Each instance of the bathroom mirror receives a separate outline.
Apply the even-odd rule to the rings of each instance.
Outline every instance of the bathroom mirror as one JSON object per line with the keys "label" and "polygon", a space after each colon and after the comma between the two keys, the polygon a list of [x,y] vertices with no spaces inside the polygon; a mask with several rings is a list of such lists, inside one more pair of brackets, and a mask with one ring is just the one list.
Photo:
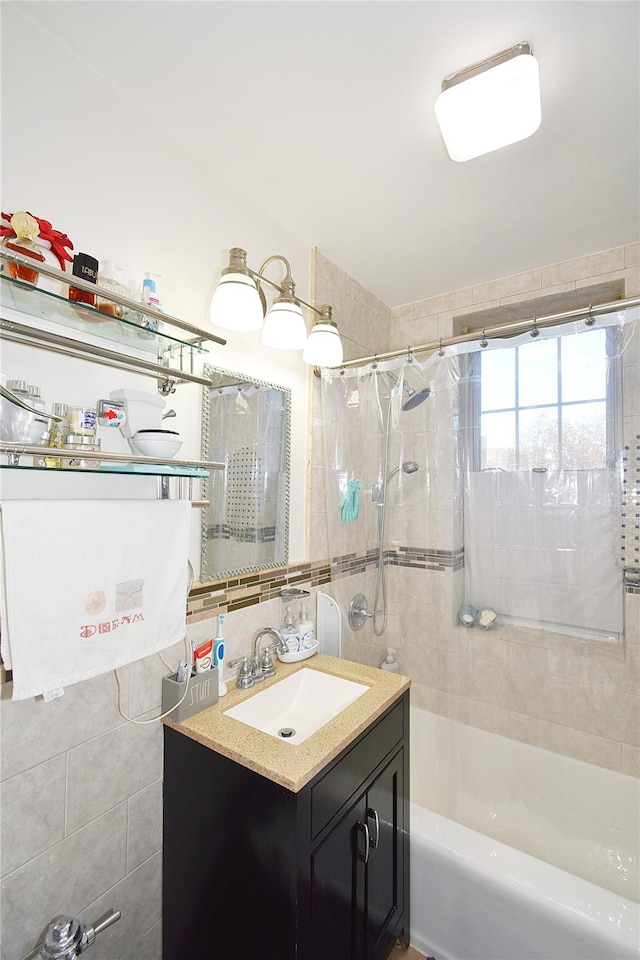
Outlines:
{"label": "bathroom mirror", "polygon": [[284,387],[205,364],[204,375],[212,381],[212,386],[203,388],[202,427],[202,459],[225,462],[225,469],[213,471],[205,483],[205,496],[210,505],[202,510],[201,559],[200,580],[204,582],[228,578],[233,575],[269,569],[287,563],[289,534],[289,485],[291,417],[291,391]]}

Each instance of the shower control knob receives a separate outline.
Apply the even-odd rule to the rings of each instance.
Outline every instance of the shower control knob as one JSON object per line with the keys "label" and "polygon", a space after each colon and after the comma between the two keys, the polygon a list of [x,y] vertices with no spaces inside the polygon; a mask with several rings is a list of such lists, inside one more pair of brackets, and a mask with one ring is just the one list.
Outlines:
{"label": "shower control knob", "polygon": [[354,596],[349,607],[348,617],[349,625],[353,631],[360,630],[364,625],[367,619],[373,618],[373,614],[369,611],[366,597],[361,593]]}

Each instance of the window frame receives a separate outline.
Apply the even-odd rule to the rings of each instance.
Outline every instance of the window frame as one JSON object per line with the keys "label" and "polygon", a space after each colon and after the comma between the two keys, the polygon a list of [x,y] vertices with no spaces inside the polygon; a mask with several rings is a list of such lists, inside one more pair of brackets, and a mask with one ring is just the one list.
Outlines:
{"label": "window frame", "polygon": [[[575,407],[598,401],[605,403],[605,464],[601,469],[609,469],[615,466],[621,442],[617,413],[621,406],[622,386],[622,357],[620,351],[620,332],[615,326],[605,327],[606,379],[605,396],[573,401],[562,401],[561,338],[568,335],[557,328],[553,335],[545,337],[546,340],[555,340],[557,345],[556,358],[558,386],[556,402],[536,405],[520,405],[518,396],[519,350],[526,343],[517,343],[512,346],[502,343],[501,348],[515,350],[514,393],[515,401],[513,407],[498,408],[487,412],[496,413],[511,412],[515,413],[515,471],[525,469],[520,467],[519,422],[521,411],[549,409],[558,411],[557,425],[560,462],[556,469],[596,469],[591,467],[565,468],[562,464],[562,413],[564,408]],[[484,467],[482,463],[481,394],[481,352],[477,351],[468,355],[467,380],[470,392],[467,403],[469,413],[470,469],[475,472],[485,469],[511,469],[503,467]]]}

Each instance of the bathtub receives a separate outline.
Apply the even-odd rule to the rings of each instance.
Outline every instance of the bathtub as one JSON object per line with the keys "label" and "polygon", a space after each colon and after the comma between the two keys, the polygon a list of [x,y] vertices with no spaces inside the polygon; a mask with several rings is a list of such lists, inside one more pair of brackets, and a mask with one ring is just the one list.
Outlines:
{"label": "bathtub", "polygon": [[640,960],[640,909],[637,891],[639,793],[637,780],[451,721],[411,707],[411,945],[437,960]]}

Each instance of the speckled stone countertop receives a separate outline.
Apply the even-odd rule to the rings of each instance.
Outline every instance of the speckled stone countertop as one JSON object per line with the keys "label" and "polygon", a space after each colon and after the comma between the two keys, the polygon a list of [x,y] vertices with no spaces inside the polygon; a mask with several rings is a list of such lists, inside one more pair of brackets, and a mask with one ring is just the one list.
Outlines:
{"label": "speckled stone countertop", "polygon": [[[344,749],[410,687],[410,678],[343,659],[317,654],[306,660],[294,664],[276,663],[276,676],[247,691],[237,690],[232,680],[228,681],[228,694],[212,706],[179,723],[164,720],[168,726],[296,793]],[[286,743],[223,714],[247,698],[303,668],[309,668],[368,685],[370,689],[300,744]]]}

